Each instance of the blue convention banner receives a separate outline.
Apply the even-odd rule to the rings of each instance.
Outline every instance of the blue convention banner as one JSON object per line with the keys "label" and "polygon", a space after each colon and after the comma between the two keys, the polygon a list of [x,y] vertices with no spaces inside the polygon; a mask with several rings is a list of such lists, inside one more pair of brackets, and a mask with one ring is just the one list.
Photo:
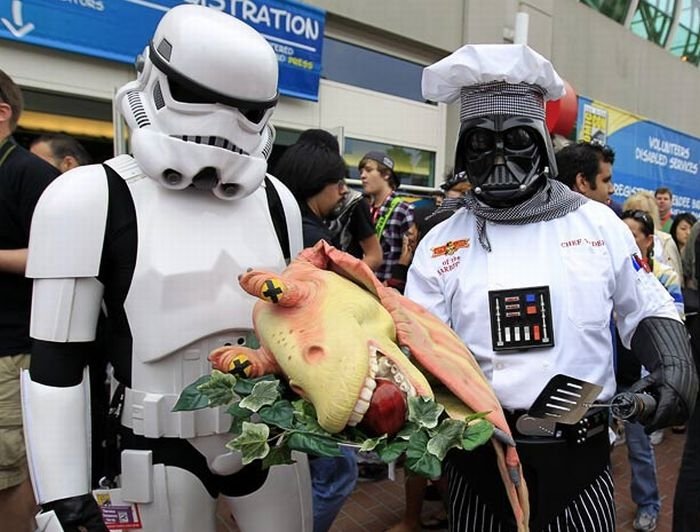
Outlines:
{"label": "blue convention banner", "polygon": [[0,0],[0,37],[16,41],[132,64],[136,55],[142,52],[162,15],[176,5],[185,3],[202,5],[225,12],[249,24],[266,38],[277,54],[280,70],[280,93],[289,96],[317,101],[325,18],[323,10],[291,0],[105,0]]}
{"label": "blue convention banner", "polygon": [[614,200],[621,203],[629,196],[640,190],[654,191],[661,186],[669,187],[673,193],[673,213],[691,212],[700,218],[700,139],[690,136],[605,104],[579,96],[578,105],[577,136],[579,140],[597,139],[611,146],[617,152],[613,168]]}

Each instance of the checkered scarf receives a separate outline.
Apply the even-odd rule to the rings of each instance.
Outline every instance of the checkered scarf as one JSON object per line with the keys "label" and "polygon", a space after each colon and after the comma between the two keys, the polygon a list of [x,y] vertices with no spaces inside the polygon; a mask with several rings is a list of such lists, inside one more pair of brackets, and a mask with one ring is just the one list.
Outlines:
{"label": "checkered scarf", "polygon": [[486,221],[509,225],[522,225],[555,219],[572,212],[588,201],[586,197],[571,190],[559,181],[547,179],[544,187],[527,200],[515,206],[507,208],[497,208],[486,205],[477,200],[473,192],[469,192],[463,201],[466,208],[473,212],[476,218],[476,224],[478,239],[481,245],[487,252],[491,252],[491,245],[486,232]]}

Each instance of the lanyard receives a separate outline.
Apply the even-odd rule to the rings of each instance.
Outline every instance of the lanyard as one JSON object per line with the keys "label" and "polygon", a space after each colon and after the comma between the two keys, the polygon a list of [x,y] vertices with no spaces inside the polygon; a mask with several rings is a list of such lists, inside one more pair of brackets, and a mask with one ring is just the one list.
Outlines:
{"label": "lanyard", "polygon": [[16,148],[16,144],[12,140],[12,139],[8,137],[0,145],[0,167],[4,163],[6,159],[12,151]]}
{"label": "lanyard", "polygon": [[397,205],[403,201],[400,197],[394,197],[390,203],[386,211],[377,221],[375,227],[375,233],[380,240],[382,236],[387,223]]}

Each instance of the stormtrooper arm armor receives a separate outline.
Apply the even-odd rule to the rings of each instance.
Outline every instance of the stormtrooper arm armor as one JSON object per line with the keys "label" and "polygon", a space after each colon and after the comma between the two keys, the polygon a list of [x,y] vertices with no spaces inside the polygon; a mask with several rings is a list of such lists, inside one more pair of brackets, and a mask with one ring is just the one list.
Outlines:
{"label": "stormtrooper arm armor", "polygon": [[27,276],[34,279],[30,333],[35,342],[30,370],[22,375],[22,397],[25,436],[30,473],[37,501],[45,510],[54,509],[62,523],[88,526],[88,530],[104,530],[96,503],[90,494],[90,439],[89,386],[85,368],[87,362],[89,342],[95,339],[96,326],[102,300],[103,286],[97,279],[105,231],[108,200],[107,182],[104,170],[100,165],[78,168],[65,174],[52,183],[38,202],[33,219],[30,239]]}
{"label": "stormtrooper arm armor", "polygon": [[682,322],[668,318],[648,317],[640,322],[632,338],[631,346],[634,353],[650,374],[634,384],[630,391],[635,392],[649,390],[658,402],[655,415],[646,426],[646,433],[672,425],[682,425],[690,416],[694,408],[698,391],[698,377],[692,357],[686,329]]}

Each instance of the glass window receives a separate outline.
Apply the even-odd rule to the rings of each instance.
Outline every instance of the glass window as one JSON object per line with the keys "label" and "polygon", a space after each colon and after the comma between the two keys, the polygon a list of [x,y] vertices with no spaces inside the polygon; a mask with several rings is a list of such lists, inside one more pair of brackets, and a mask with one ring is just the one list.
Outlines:
{"label": "glass window", "polygon": [[365,48],[326,37],[323,42],[322,73],[323,78],[417,101],[424,102],[421,91],[421,82],[423,65],[397,58]]}
{"label": "glass window", "polygon": [[630,27],[632,32],[646,39],[662,46],[664,46],[668,37],[671,24],[675,0],[640,0],[632,20]]}
{"label": "glass window", "polygon": [[402,185],[413,185],[430,187],[434,186],[435,174],[435,153],[429,151],[350,138],[346,138],[344,157],[348,170],[349,178],[360,179],[358,165],[364,154],[370,151],[382,151],[395,160],[394,172],[399,176]]}
{"label": "glass window", "polygon": [[631,0],[581,0],[581,2],[599,11],[603,14],[621,24],[624,23],[630,4]]}
{"label": "glass window", "polygon": [[680,57],[683,61],[687,61],[696,65],[700,64],[700,0],[683,0],[679,20],[679,24],[670,47],[671,53]]}

